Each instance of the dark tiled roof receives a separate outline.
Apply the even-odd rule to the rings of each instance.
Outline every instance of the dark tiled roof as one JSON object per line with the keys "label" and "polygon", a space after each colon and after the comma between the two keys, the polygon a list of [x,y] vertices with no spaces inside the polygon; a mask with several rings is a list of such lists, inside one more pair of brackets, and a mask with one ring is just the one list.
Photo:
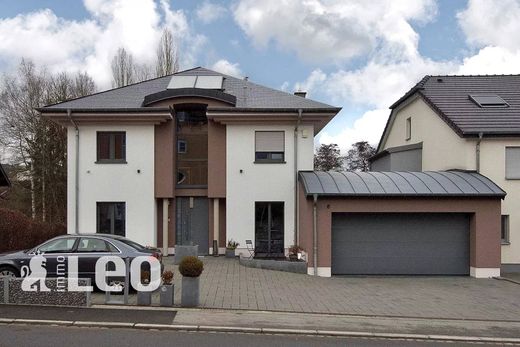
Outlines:
{"label": "dark tiled roof", "polygon": [[303,171],[299,174],[300,180],[303,184],[306,195],[311,195],[315,194],[329,196],[383,196],[387,197],[394,196],[449,197],[499,197],[503,198],[506,194],[500,187],[486,177],[475,172],[459,171],[396,172],[335,172]]}
{"label": "dark tiled roof", "polygon": [[[461,136],[476,136],[480,133],[490,136],[520,135],[520,75],[480,75],[476,76],[426,76],[406,94],[389,108],[395,108],[411,96],[417,93]],[[509,107],[481,107],[471,100],[469,95],[497,95],[508,103]]]}
{"label": "dark tiled roof", "polygon": [[[224,76],[223,88],[225,93],[230,94],[236,97],[236,108],[259,108],[296,109],[300,108],[305,109],[332,109],[338,111],[338,109],[326,104],[308,99],[288,93],[263,86],[241,79],[226,75],[210,70],[200,67],[183,71],[175,75],[208,75],[212,76],[219,75]],[[113,89],[88,96],[45,107],[44,110],[85,109],[116,109],[137,108],[142,107],[145,96],[166,90],[172,76],[171,75],[130,85],[125,87]]]}
{"label": "dark tiled roof", "polygon": [[6,186],[10,186],[10,181],[1,164],[0,165],[0,187]]}

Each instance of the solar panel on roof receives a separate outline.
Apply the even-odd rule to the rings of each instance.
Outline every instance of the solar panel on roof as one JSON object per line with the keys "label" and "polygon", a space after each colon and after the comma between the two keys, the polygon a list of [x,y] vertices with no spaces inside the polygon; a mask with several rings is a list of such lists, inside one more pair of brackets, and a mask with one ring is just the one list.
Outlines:
{"label": "solar panel on roof", "polygon": [[469,95],[469,98],[479,106],[482,107],[509,107],[508,103],[499,96],[497,95],[490,94],[488,95]]}
{"label": "solar panel on roof", "polygon": [[223,81],[223,76],[205,76],[201,75],[197,76],[187,76],[177,75],[172,77],[168,85],[167,89],[189,88],[210,89],[222,89]]}

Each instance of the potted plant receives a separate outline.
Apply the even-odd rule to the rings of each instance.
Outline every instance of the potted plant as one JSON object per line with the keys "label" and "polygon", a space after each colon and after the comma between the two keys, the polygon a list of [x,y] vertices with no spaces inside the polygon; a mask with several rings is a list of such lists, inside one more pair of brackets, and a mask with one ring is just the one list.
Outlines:
{"label": "potted plant", "polygon": [[199,277],[203,270],[203,264],[201,260],[194,256],[188,256],[183,259],[179,265],[179,272],[183,275],[182,282],[181,305],[183,307],[195,307],[199,305],[199,286],[200,288]]}
{"label": "potted plant", "polygon": [[236,249],[240,244],[232,239],[230,239],[227,244],[226,251],[226,258],[234,258],[235,256],[235,251]]}
{"label": "potted plant", "polygon": [[[152,292],[146,291],[137,291],[137,303],[138,305],[147,306],[151,305],[152,297]],[[150,282],[150,272],[148,271],[141,271],[141,283],[144,285],[148,285]]]}
{"label": "potted plant", "polygon": [[162,273],[162,284],[160,288],[160,306],[173,306],[174,300],[174,290],[173,279],[174,275],[172,271],[167,270]]}
{"label": "potted plant", "polygon": [[292,245],[289,249],[289,260],[292,261],[297,261],[301,259],[303,250],[299,245]]}

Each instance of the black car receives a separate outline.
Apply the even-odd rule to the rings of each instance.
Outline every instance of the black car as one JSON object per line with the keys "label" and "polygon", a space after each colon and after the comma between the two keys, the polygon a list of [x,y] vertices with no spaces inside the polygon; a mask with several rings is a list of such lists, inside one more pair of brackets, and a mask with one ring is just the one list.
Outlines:
{"label": "black car", "polygon": [[53,238],[34,248],[29,250],[20,251],[0,254],[0,276],[20,277],[22,274],[22,267],[29,266],[30,259],[37,254],[43,255],[46,261],[45,267],[47,272],[47,278],[61,277],[65,277],[67,269],[65,264],[65,274],[62,272],[63,268],[58,266],[58,262],[62,262],[69,256],[78,256],[78,278],[90,278],[95,284],[95,269],[97,260],[103,256],[118,256],[124,259],[133,259],[139,256],[151,256],[157,258],[161,263],[161,271],[162,269],[162,255],[160,250],[143,246],[135,242],[121,236],[102,234],[71,234]]}

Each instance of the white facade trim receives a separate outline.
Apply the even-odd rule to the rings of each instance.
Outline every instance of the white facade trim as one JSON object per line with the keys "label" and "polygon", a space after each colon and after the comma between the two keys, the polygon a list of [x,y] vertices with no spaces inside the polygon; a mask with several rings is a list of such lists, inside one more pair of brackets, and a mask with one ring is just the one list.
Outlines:
{"label": "white facade trim", "polygon": [[486,278],[499,277],[500,275],[500,268],[482,268],[470,267],[470,276],[476,278]]}
{"label": "white facade trim", "polygon": [[[321,277],[331,277],[331,267],[319,267],[317,268],[318,276]],[[314,275],[314,268],[312,267],[308,267],[307,275]]]}

